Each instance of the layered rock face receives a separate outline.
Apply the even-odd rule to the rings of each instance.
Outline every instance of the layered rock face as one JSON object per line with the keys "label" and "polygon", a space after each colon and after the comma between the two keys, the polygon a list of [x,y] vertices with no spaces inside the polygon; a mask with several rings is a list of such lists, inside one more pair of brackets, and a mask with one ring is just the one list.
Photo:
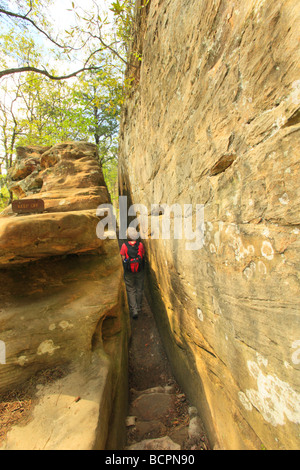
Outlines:
{"label": "layered rock face", "polygon": [[[145,204],[150,214],[151,204],[191,205],[194,217],[197,205],[204,205],[204,222],[197,227],[204,235],[204,245],[190,250],[183,233],[183,239],[153,239],[153,229],[145,241],[149,259],[149,283],[151,300],[170,360],[189,397],[199,409],[213,444],[226,449],[294,449],[299,447],[300,398],[299,365],[300,338],[299,317],[300,206],[299,119],[300,90],[298,33],[299,29],[299,3],[295,0],[279,2],[245,1],[152,0],[146,8],[137,8],[138,35],[135,42],[143,54],[140,72],[133,71],[136,81],[125,106],[121,129],[120,178],[121,193],[130,196],[132,203]],[[158,210],[156,219],[162,219]]]}
{"label": "layered rock face", "polygon": [[11,181],[10,190],[17,196],[25,200],[36,197],[43,200],[45,205],[45,213],[29,217],[20,215],[13,218],[11,206],[2,213],[0,232],[0,259],[1,265],[12,265],[16,263],[32,261],[43,257],[73,253],[84,253],[94,251],[101,251],[102,241],[95,237],[96,227],[99,220],[96,216],[96,210],[99,205],[110,201],[108,193],[97,157],[97,147],[92,144],[80,142],[58,144],[51,148],[31,147],[18,149],[16,164],[10,172]]}
{"label": "layered rock face", "polygon": [[45,202],[45,213],[16,215],[9,206],[0,216],[0,326],[0,339],[6,346],[6,362],[0,366],[0,393],[21,385],[38,371],[62,365],[67,368],[67,375],[52,386],[39,390],[39,403],[34,412],[34,419],[27,426],[13,428],[8,435],[4,449],[102,449],[107,445],[116,445],[120,442],[122,427],[119,422],[114,428],[114,420],[122,417],[120,403],[126,402],[128,320],[118,244],[116,240],[103,241],[96,237],[96,227],[100,220],[95,211],[99,205],[110,201],[99,163],[96,146],[88,143],[78,142],[67,142],[50,148],[18,148],[18,158],[11,172],[12,183],[11,189],[25,200],[30,198],[41,199]]}

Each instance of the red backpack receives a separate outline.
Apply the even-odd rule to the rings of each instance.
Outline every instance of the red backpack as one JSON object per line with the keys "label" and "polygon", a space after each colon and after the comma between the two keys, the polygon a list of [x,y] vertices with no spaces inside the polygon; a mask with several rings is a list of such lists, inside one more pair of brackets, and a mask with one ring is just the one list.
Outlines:
{"label": "red backpack", "polygon": [[136,242],[136,244],[132,245],[127,241],[126,240],[125,244],[127,248],[128,257],[124,261],[124,268],[126,272],[130,272],[135,273],[140,272],[144,267],[144,259],[138,254],[139,248],[141,242]]}

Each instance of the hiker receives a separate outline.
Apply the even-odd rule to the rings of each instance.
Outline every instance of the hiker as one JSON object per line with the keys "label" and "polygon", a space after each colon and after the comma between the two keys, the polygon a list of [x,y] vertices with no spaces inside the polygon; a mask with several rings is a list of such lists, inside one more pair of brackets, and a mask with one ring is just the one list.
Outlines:
{"label": "hiker", "polygon": [[124,277],[127,293],[130,312],[134,320],[135,318],[136,320],[141,312],[143,295],[144,283],[144,260],[145,252],[143,244],[139,241],[138,242],[139,235],[135,228],[129,227],[127,231],[127,241],[122,245],[120,253],[122,257],[124,269]]}

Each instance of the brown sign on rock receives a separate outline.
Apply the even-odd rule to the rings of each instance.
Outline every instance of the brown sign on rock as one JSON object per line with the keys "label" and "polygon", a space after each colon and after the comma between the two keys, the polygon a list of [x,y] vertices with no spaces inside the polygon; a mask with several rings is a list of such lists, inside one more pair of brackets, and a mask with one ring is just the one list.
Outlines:
{"label": "brown sign on rock", "polygon": [[20,200],[16,200],[12,202],[12,208],[13,212],[20,214],[33,213],[41,213],[45,210],[44,201],[41,199],[22,199]]}

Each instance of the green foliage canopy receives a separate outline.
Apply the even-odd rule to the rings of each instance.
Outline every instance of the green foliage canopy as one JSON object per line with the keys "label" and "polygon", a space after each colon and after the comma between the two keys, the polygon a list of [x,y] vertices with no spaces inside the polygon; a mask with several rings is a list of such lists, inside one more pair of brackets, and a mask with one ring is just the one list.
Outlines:
{"label": "green foliage canopy", "polygon": [[[77,21],[59,35],[49,20],[47,10],[56,0],[0,0],[0,19],[4,19],[0,28],[1,49],[0,54],[0,166],[2,170],[1,201],[7,201],[8,195],[5,185],[6,174],[13,162],[15,147],[19,145],[52,145],[58,141],[73,140],[87,140],[95,142],[99,148],[100,159],[110,186],[114,189],[117,176],[117,158],[119,118],[124,98],[124,70],[128,57],[128,43],[134,0],[112,1],[111,10],[114,14],[114,27],[110,26],[110,32],[105,32],[109,23],[107,14],[100,14],[99,7],[93,1],[94,10],[86,12],[74,3],[71,6]],[[74,72],[68,70],[71,64],[79,64],[79,68]]]}

